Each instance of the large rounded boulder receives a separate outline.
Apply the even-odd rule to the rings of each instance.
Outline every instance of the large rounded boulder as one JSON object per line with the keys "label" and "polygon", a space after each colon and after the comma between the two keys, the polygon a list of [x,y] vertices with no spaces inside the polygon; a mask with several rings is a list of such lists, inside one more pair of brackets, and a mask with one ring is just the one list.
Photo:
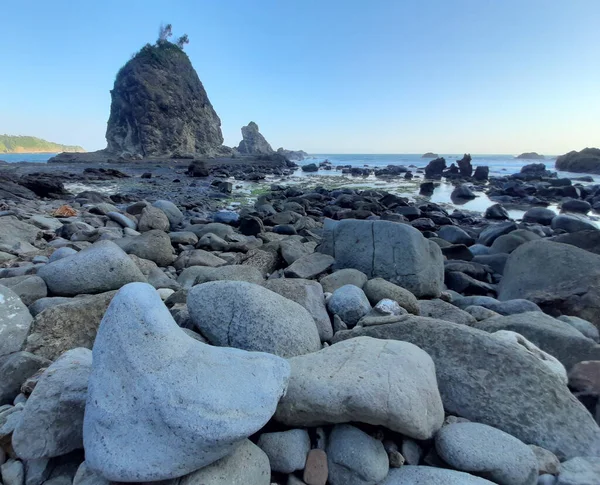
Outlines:
{"label": "large rounded boulder", "polygon": [[201,333],[214,345],[232,347],[252,351],[268,352],[284,357],[291,357],[317,351],[321,346],[318,329],[311,314],[301,305],[259,285],[238,281],[214,281],[194,286],[189,290],[187,302],[191,320]]}
{"label": "large rounded boulder", "polygon": [[504,274],[498,289],[498,300],[505,300],[522,298],[535,302],[545,312],[555,316],[562,314],[581,317],[600,327],[600,256],[571,245],[542,240],[536,240],[524,244],[515,250],[508,259],[505,267]]}
{"label": "large rounded boulder", "polygon": [[418,230],[408,225],[386,221],[373,221],[348,219],[339,221],[325,219],[323,238],[318,250],[335,258],[334,270],[345,268],[352,268],[360,270],[370,278],[379,277],[407,289],[417,297],[438,297],[442,290],[444,278],[443,255],[438,245],[424,238]]}

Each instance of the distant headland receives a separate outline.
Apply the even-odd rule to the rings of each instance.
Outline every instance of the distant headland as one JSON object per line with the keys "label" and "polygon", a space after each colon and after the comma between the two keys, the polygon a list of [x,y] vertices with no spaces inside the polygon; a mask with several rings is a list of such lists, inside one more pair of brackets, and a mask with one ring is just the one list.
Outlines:
{"label": "distant headland", "polygon": [[86,152],[81,146],[75,146],[65,145],[47,141],[43,139],[31,136],[22,136],[0,135],[0,153],[45,153],[68,152]]}

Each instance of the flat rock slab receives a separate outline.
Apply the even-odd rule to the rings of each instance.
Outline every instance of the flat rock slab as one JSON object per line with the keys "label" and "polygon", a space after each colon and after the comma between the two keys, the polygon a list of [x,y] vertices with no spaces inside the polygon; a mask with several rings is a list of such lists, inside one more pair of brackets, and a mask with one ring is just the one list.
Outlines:
{"label": "flat rock slab", "polygon": [[391,469],[387,477],[377,485],[461,485],[494,485],[494,482],[489,481],[463,472],[427,466],[412,466],[408,465],[395,469]]}
{"label": "flat rock slab", "polygon": [[175,322],[151,285],[137,283],[126,286],[115,296],[101,323],[93,350],[93,365],[89,385],[83,432],[86,461],[89,467],[112,481],[155,481],[179,477],[211,464],[231,453],[248,437],[263,427],[275,412],[277,403],[286,390],[290,372],[288,363],[277,356],[209,346],[189,337]]}

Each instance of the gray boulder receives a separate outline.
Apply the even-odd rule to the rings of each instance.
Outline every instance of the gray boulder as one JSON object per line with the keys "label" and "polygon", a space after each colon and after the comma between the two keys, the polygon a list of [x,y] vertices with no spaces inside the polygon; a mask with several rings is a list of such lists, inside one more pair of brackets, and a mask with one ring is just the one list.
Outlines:
{"label": "gray boulder", "polygon": [[12,442],[13,449],[20,458],[27,460],[53,457],[62,455],[83,447],[82,437],[84,412],[87,395],[87,384],[92,364],[92,351],[82,348],[76,348],[65,353],[60,357],[42,374],[26,404],[22,416],[13,433]]}
{"label": "gray boulder", "polygon": [[553,219],[556,215],[556,213],[549,209],[541,207],[533,207],[526,211],[522,218],[523,222],[541,224],[547,226],[551,224]]}
{"label": "gray boulder", "polygon": [[236,281],[215,281],[195,286],[189,290],[187,300],[190,316],[194,324],[213,345],[233,347],[251,351],[260,351],[273,353],[282,357],[290,357],[316,351],[322,348],[316,324],[309,312],[299,304],[258,285]]}
{"label": "gray boulder", "polygon": [[337,271],[320,279],[321,284],[324,292],[332,293],[337,289],[345,285],[350,284],[358,287],[362,289],[368,279],[368,278],[365,274],[358,270],[349,268],[337,270]]}
{"label": "gray boulder", "polygon": [[144,277],[133,261],[128,257],[126,253],[113,242],[109,241],[100,241],[74,255],[45,265],[39,269],[38,274],[46,283],[50,292],[54,295],[61,296],[72,296],[80,294],[91,294],[104,292],[117,289],[130,282],[145,281]]}
{"label": "gray boulder", "polygon": [[70,297],[47,297],[36,300],[29,308],[29,311],[33,317],[37,316],[38,314],[47,309],[64,303],[68,303],[74,300]]}
{"label": "gray boulder", "polygon": [[344,424],[334,426],[329,437],[326,451],[327,457],[329,474],[328,481],[332,485],[376,485],[387,476],[389,469],[388,455],[381,441],[377,440],[354,426]]}
{"label": "gray boulder", "polygon": [[174,263],[173,266],[178,270],[195,266],[217,267],[226,265],[228,263],[223,259],[218,257],[207,251],[199,249],[182,252]]}
{"label": "gray boulder", "polygon": [[51,361],[24,351],[20,351],[12,354],[0,361],[0,376],[3,376],[0,380],[0,406],[13,402],[14,398],[19,394],[21,385],[41,368],[50,365]]}
{"label": "gray boulder", "polygon": [[440,228],[437,232],[439,237],[440,238],[453,244],[464,244],[468,246],[472,245],[475,241],[474,238],[465,231],[459,227],[450,225],[445,225]]}
{"label": "gray boulder", "polygon": [[522,298],[535,302],[545,312],[555,316],[562,314],[577,316],[600,326],[600,256],[570,245],[541,240],[526,243],[511,254],[507,262],[504,275],[498,289],[498,300]]}
{"label": "gray boulder", "polygon": [[494,485],[493,482],[466,473],[440,468],[436,468],[429,466],[412,466],[408,465],[400,468],[391,469],[388,475],[379,485],[463,485]]}
{"label": "gray boulder", "polygon": [[175,232],[171,232],[168,234],[172,244],[175,245],[179,244],[188,245],[194,245],[198,243],[198,238],[193,232],[187,231],[179,231]]}
{"label": "gray boulder", "polygon": [[16,293],[12,290],[4,286],[0,285],[0,358],[7,355],[21,350],[32,325],[33,319],[29,311]]}
{"label": "gray boulder", "polygon": [[464,309],[469,306],[477,305],[488,309],[501,315],[510,315],[528,312],[541,312],[541,309],[534,303],[528,300],[520,299],[516,299],[504,301],[500,301],[494,298],[485,296],[468,296],[459,299],[453,300],[452,304],[462,309]]}
{"label": "gray boulder", "polygon": [[90,469],[85,461],[82,462],[77,471],[73,480],[73,485],[108,485],[111,483],[107,480],[98,473]]}
{"label": "gray boulder", "polygon": [[167,200],[156,200],[152,205],[157,208],[163,211],[166,215],[169,221],[171,229],[174,229],[182,223],[184,219],[183,215],[179,208],[173,203]]}
{"label": "gray boulder", "polygon": [[596,342],[600,342],[600,333],[597,327],[595,327],[592,323],[578,317],[564,315],[560,315],[557,319],[567,323],[578,330],[585,336],[595,341]]}
{"label": "gray boulder", "polygon": [[438,297],[441,293],[444,277],[443,255],[438,245],[424,238],[418,230],[408,225],[385,221],[347,220],[335,221],[326,218],[322,242],[318,250],[326,254],[335,255],[334,270],[345,268],[355,268],[366,274],[369,278],[380,277],[409,290],[417,297]]}
{"label": "gray boulder", "polygon": [[374,278],[368,281],[367,281],[363,288],[366,295],[372,305],[376,305],[380,301],[384,299],[389,299],[397,302],[399,305],[410,313],[418,315],[419,313],[419,304],[417,298],[409,291],[395,284],[389,282],[381,278]]}
{"label": "gray boulder", "polygon": [[491,246],[496,239],[501,236],[509,233],[517,229],[517,224],[512,221],[496,224],[491,224],[484,229],[479,235],[478,239],[478,243],[487,246]]}
{"label": "gray boulder", "polygon": [[241,130],[243,138],[237,149],[241,154],[250,155],[266,155],[275,153],[270,145],[259,131],[259,127],[255,122],[251,121],[248,125],[242,127]]}
{"label": "gray boulder", "polygon": [[554,452],[558,457],[568,458],[592,452],[600,453],[600,429],[588,411],[573,396],[557,375],[547,368],[539,358],[488,333],[468,326],[428,318],[409,316],[398,317],[398,323],[337,332],[333,339],[334,342],[361,336],[368,336],[381,339],[394,339],[413,343],[429,354],[435,363],[438,384],[446,412],[498,428],[518,438],[525,443],[535,444]]}
{"label": "gray boulder", "polygon": [[596,456],[583,456],[576,457],[564,462],[560,466],[560,471],[556,485],[597,485],[600,481],[600,459]]}
{"label": "gray boulder", "polygon": [[41,234],[41,230],[33,225],[21,221],[13,216],[4,216],[0,218],[0,247],[5,248],[12,248],[23,242],[33,244]]}
{"label": "gray boulder", "polygon": [[371,310],[371,306],[363,290],[353,285],[346,285],[334,291],[327,303],[327,308],[333,315],[337,315],[350,327],[355,326],[362,317],[368,314]]}
{"label": "gray boulder", "polygon": [[106,214],[108,218],[117,223],[124,228],[128,228],[133,230],[137,230],[137,222],[132,218],[133,216],[129,217],[126,215],[118,212],[112,211]]}
{"label": "gray boulder", "polygon": [[585,360],[600,360],[600,346],[567,323],[556,319],[541,312],[527,312],[508,316],[500,316],[481,321],[475,324],[476,328],[492,333],[501,330],[506,330],[519,333],[542,350],[557,358],[568,370],[576,363]]}
{"label": "gray boulder", "polygon": [[112,291],[96,295],[73,299],[69,302],[51,307],[37,315],[25,345],[25,350],[34,354],[53,360],[65,352],[76,347],[92,348],[98,327],[104,314],[116,292]]}
{"label": "gray boulder", "polygon": [[10,288],[15,292],[26,306],[29,306],[39,299],[47,296],[47,287],[43,279],[35,275],[25,275],[23,276],[17,276],[9,278],[4,278],[0,279],[0,285]]}
{"label": "gray boulder", "polygon": [[25,479],[24,466],[22,462],[14,459],[10,459],[4,463],[0,467],[0,475],[5,485],[25,485]]}
{"label": "gray boulder", "polygon": [[130,284],[123,288],[114,298],[102,321],[94,347],[92,372],[90,377],[83,432],[86,460],[89,467],[111,481],[154,481],[178,477],[206,466],[233,452],[243,440],[263,427],[273,414],[278,401],[285,392],[289,376],[289,366],[286,361],[273,355],[212,347],[189,337],[177,325],[153,288],[146,284]]}
{"label": "gray boulder", "polygon": [[321,341],[327,341],[331,339],[333,335],[332,323],[326,309],[325,305],[323,289],[319,283],[314,281],[302,279],[291,279],[280,278],[265,281],[264,287],[299,304],[307,310],[313,318],[317,327]]}
{"label": "gray boulder", "polygon": [[311,441],[308,432],[303,429],[292,429],[284,432],[263,433],[260,437],[257,444],[265,452],[269,459],[271,469],[276,472],[285,473],[291,473],[297,470],[304,470],[307,455],[311,448]]}
{"label": "gray boulder", "polygon": [[474,423],[455,423],[443,427],[437,434],[435,438],[435,447],[440,457],[447,463],[456,469],[467,472],[473,472],[484,475],[500,485],[536,485],[538,474],[538,465],[536,457],[532,450],[525,444],[516,438],[500,430],[484,424]]}
{"label": "gray boulder", "polygon": [[569,233],[574,233],[579,231],[594,230],[599,230],[598,226],[588,218],[584,216],[573,214],[559,214],[552,219],[551,228],[554,229],[561,229]]}
{"label": "gray boulder", "polygon": [[174,260],[173,250],[170,237],[163,230],[149,230],[143,234],[136,236],[129,236],[113,241],[128,254],[134,255],[140,258],[152,261],[161,266],[169,266]]}
{"label": "gray boulder", "polygon": [[510,254],[517,248],[523,244],[530,241],[540,239],[539,235],[531,231],[523,229],[518,229],[508,234],[502,235],[495,240],[491,246],[490,251],[491,254]]}
{"label": "gray boulder", "polygon": [[170,222],[165,213],[159,208],[151,206],[145,206],[143,209],[139,217],[137,228],[138,231],[145,232],[152,230],[168,231],[170,227]]}
{"label": "gray boulder", "polygon": [[214,222],[213,223],[203,224],[194,224],[187,226],[185,230],[192,232],[199,238],[200,238],[206,234],[212,233],[223,239],[227,240],[227,237],[235,232],[232,226],[226,224]]}
{"label": "gray boulder", "polygon": [[470,314],[460,309],[455,306],[440,299],[434,299],[432,300],[419,300],[419,304],[420,316],[434,318],[466,325],[473,325],[476,323],[476,319]]}
{"label": "gray boulder", "polygon": [[271,471],[268,457],[260,448],[248,440],[244,440],[232,453],[205,467],[183,477],[178,481],[178,485],[270,485]]}
{"label": "gray boulder", "polygon": [[71,256],[77,253],[75,249],[68,247],[65,247],[67,246],[56,249],[49,257],[48,263],[49,262],[53,262],[66,257]]}
{"label": "gray boulder", "polygon": [[258,268],[250,266],[236,265],[229,265],[215,268],[209,267],[195,266],[187,269],[182,272],[181,277],[185,272],[189,272],[193,269],[196,276],[194,281],[194,285],[200,284],[212,281],[243,281],[258,284],[262,284],[264,281],[262,274]]}
{"label": "gray boulder", "polygon": [[442,425],[444,414],[435,379],[435,369],[429,356],[420,349],[408,343],[365,338],[358,338],[330,346],[318,352],[288,359],[292,370],[288,393],[281,399],[275,418],[286,425],[306,427],[355,421],[382,426],[417,439],[429,439]]}
{"label": "gray boulder", "polygon": [[312,253],[295,260],[284,272],[285,276],[289,278],[298,278],[309,279],[317,276],[328,270],[334,263],[334,258],[328,255],[320,253]]}
{"label": "gray boulder", "polygon": [[314,251],[309,251],[308,247],[300,241],[293,239],[289,239],[281,241],[280,246],[281,255],[287,264],[290,265],[294,263],[297,260],[313,252]]}

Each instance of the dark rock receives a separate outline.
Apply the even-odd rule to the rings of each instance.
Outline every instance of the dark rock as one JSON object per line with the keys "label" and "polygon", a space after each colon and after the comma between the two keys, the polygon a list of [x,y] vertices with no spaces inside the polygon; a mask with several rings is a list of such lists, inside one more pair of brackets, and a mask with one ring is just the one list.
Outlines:
{"label": "dark rock", "polygon": [[463,244],[468,246],[474,244],[475,239],[464,230],[459,227],[451,225],[446,225],[437,230],[439,237],[453,244]]}
{"label": "dark rock", "polygon": [[248,236],[255,236],[264,231],[264,226],[262,221],[259,217],[249,215],[241,218],[239,222],[239,229],[242,234]]}
{"label": "dark rock", "polygon": [[314,163],[309,163],[311,164],[304,165],[301,167],[302,171],[307,172],[317,172],[318,170],[318,166]]}
{"label": "dark rock", "polygon": [[202,160],[193,160],[188,167],[187,174],[192,177],[205,177],[209,176],[209,171],[206,165],[206,162]]}
{"label": "dark rock", "polygon": [[26,188],[32,191],[40,197],[58,198],[70,194],[64,189],[63,179],[59,175],[55,175],[42,173],[31,173],[20,178],[19,183]]}
{"label": "dark rock", "polygon": [[439,158],[439,155],[432,152],[427,152],[421,156],[421,158],[426,159],[435,159]]}
{"label": "dark rock", "polygon": [[526,211],[522,218],[523,222],[536,223],[548,226],[551,224],[552,220],[557,214],[552,210],[540,207],[535,207]]}
{"label": "dark rock", "polygon": [[435,187],[434,183],[432,182],[425,182],[420,185],[420,195],[424,195],[429,196],[433,194]]}
{"label": "dark rock", "polygon": [[441,248],[443,254],[447,259],[452,260],[456,260],[469,261],[473,258],[473,254],[472,254],[467,246],[463,244],[454,244],[449,246]]}
{"label": "dark rock", "polygon": [[497,253],[497,254],[474,255],[472,262],[479,263],[491,267],[495,273],[502,275],[503,274],[505,265],[508,258],[508,254]]}
{"label": "dark rock", "polygon": [[499,288],[498,299],[507,300],[518,298],[524,298],[534,302],[547,313],[556,316],[563,314],[577,316],[591,322],[600,327],[600,256],[570,245],[542,240],[536,240],[524,244],[515,250],[508,259]]}
{"label": "dark rock", "polygon": [[491,254],[505,253],[510,254],[521,245],[529,241],[540,239],[539,235],[531,231],[523,229],[519,229],[501,236],[496,239],[491,246]]}
{"label": "dark rock", "polygon": [[473,168],[471,164],[472,157],[468,154],[464,154],[463,158],[462,159],[457,161],[458,167],[460,171],[460,175],[464,177],[469,177],[471,176],[473,172]]}
{"label": "dark rock", "polygon": [[573,151],[558,157],[556,161],[556,169],[571,172],[596,173],[600,173],[600,149],[596,148],[585,148],[579,152]]}
{"label": "dark rock", "polygon": [[177,45],[160,39],[155,45],[146,44],[118,73],[111,94],[112,100],[106,135],[108,152],[125,156],[157,157],[164,156],[177,156],[181,154],[211,154],[223,144],[220,120],[213,108],[201,82],[188,57]]}
{"label": "dark rock", "polygon": [[562,234],[549,239],[555,242],[572,245],[596,254],[600,255],[600,231],[593,229],[595,230],[588,230],[571,233]]}
{"label": "dark rock", "polygon": [[484,216],[486,219],[505,220],[510,218],[508,213],[504,207],[500,204],[494,204],[486,209]]}
{"label": "dark rock", "polygon": [[489,167],[485,166],[477,166],[474,173],[473,178],[478,181],[488,180],[489,174]]}
{"label": "dark rock", "polygon": [[461,272],[445,272],[445,283],[448,289],[467,295],[487,295],[496,291],[494,286],[475,279]]}
{"label": "dark rock", "polygon": [[242,135],[243,139],[242,140],[237,148],[238,152],[249,155],[272,154],[274,151],[264,137],[259,131],[259,127],[255,122],[251,121],[248,125],[241,128]]}
{"label": "dark rock", "polygon": [[554,217],[551,223],[552,229],[561,229],[570,233],[581,231],[594,230],[599,230],[599,228],[589,219],[583,216],[572,214],[559,214]]}
{"label": "dark rock", "polygon": [[440,179],[442,175],[443,171],[446,167],[446,163],[445,158],[441,157],[435,159],[428,163],[428,164],[425,168],[425,177],[429,179]]}
{"label": "dark rock", "polygon": [[525,174],[539,174],[540,176],[545,175],[546,171],[546,165],[543,163],[532,163],[534,164],[529,164],[522,167],[520,171],[520,173]]}
{"label": "dark rock", "polygon": [[561,209],[564,211],[581,213],[585,214],[590,211],[592,207],[590,203],[582,200],[573,199],[563,202]]}
{"label": "dark rock", "polygon": [[479,235],[478,242],[486,246],[490,246],[497,238],[501,236],[517,229],[517,223],[510,221],[512,222],[508,222],[490,225],[483,230]]}
{"label": "dark rock", "polygon": [[465,184],[461,184],[452,191],[451,196],[451,200],[458,199],[472,199],[477,197],[475,193]]}
{"label": "dark rock", "polygon": [[435,229],[436,225],[430,218],[417,218],[419,219],[414,219],[411,223],[412,226],[417,229],[422,231],[431,230]]}

